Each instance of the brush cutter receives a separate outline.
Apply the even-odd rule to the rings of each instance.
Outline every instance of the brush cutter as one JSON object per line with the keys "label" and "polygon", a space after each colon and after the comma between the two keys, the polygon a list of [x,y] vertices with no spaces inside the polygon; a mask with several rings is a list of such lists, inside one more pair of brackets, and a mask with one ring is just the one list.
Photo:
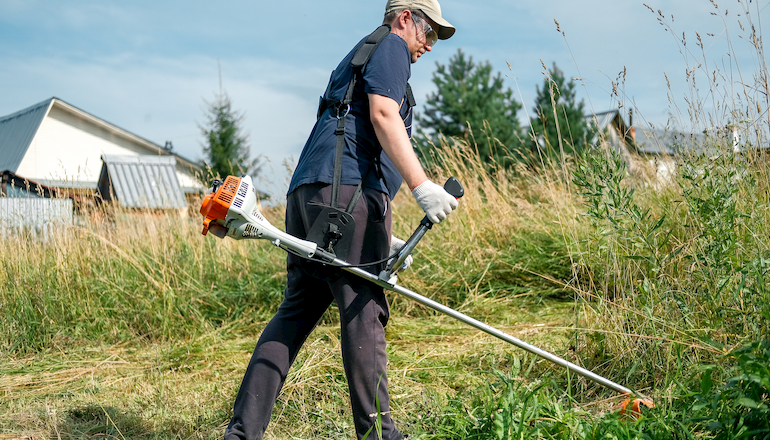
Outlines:
{"label": "brush cutter", "polygon": [[[295,237],[276,228],[260,213],[257,203],[257,192],[249,176],[238,177],[228,176],[223,182],[216,181],[209,194],[205,197],[200,211],[204,218],[202,235],[212,232],[220,238],[229,237],[236,239],[267,239],[275,246],[304,258],[340,268],[382,287],[410,298],[415,301],[552,362],[601,385],[614,390],[626,397],[619,407],[621,414],[629,414],[634,417],[638,416],[644,408],[652,408],[653,402],[628,388],[599,375],[446,306],[398,285],[396,275],[419,241],[432,226],[432,222],[426,217],[398,253],[389,257],[387,267],[377,276],[363,269],[364,265],[352,265],[336,257],[334,253],[320,247],[316,243]],[[458,180],[452,177],[447,182],[444,187],[449,193],[458,198],[465,192]]]}

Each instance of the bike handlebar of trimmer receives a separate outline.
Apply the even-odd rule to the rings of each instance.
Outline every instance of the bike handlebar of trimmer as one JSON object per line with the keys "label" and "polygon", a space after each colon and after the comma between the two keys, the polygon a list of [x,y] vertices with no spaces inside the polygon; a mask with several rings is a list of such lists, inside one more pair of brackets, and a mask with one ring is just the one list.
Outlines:
{"label": "bike handlebar of trimmer", "polygon": [[[388,281],[401,270],[406,259],[411,254],[418,243],[428,230],[432,228],[433,223],[425,216],[415,231],[405,243],[399,251],[397,256],[379,275],[380,279]],[[458,199],[464,195],[464,188],[457,178],[451,176],[445,183],[444,188],[448,193]]]}

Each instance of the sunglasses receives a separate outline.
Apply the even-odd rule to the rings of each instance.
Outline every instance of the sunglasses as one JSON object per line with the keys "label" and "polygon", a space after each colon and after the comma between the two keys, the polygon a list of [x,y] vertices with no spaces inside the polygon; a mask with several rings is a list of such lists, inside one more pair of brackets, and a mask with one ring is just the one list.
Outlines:
{"label": "sunglasses", "polygon": [[426,39],[425,45],[433,46],[437,43],[438,39],[438,34],[431,26],[428,22],[413,13],[412,17],[415,24],[419,29],[421,26]]}

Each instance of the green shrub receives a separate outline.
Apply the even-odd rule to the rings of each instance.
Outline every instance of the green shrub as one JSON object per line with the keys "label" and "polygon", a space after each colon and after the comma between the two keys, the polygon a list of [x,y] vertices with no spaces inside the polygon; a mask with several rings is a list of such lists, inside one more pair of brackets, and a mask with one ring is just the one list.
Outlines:
{"label": "green shrub", "polygon": [[728,371],[729,378],[722,386],[714,386],[712,375],[715,366],[706,369],[701,378],[701,388],[699,393],[695,395],[695,401],[692,407],[693,413],[698,415],[692,420],[711,433],[718,440],[749,439],[770,439],[770,340],[761,340],[734,350],[727,356],[727,360],[734,364]]}

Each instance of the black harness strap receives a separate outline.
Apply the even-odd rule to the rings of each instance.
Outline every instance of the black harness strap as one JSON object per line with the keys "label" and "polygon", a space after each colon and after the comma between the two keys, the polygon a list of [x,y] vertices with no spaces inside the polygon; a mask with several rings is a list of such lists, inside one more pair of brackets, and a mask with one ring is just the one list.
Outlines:
{"label": "black harness strap", "polygon": [[[345,120],[350,111],[357,80],[362,79],[368,62],[379,45],[391,31],[390,25],[382,25],[366,38],[353,55],[351,62],[352,75],[342,100],[331,99],[333,73],[326,91],[319,101],[318,120],[328,110],[337,120],[335,131],[336,140],[331,198],[330,205],[322,205],[322,209],[307,234],[307,239],[316,243],[324,249],[335,254],[339,259],[345,259],[350,248],[355,223],[352,213],[363,192],[363,183],[367,175],[362,175],[361,180],[344,211],[338,206],[342,173],[342,164],[345,146]],[[384,180],[380,155],[374,155],[372,166],[377,179]],[[406,102],[410,109],[415,106],[415,101],[411,88],[407,82],[406,87]]]}
{"label": "black harness strap", "polygon": [[407,101],[407,105],[411,108],[416,106],[416,101],[413,94],[411,87],[409,83],[407,83],[406,86],[406,91],[407,97],[406,95]]}
{"label": "black harness strap", "polygon": [[373,53],[379,44],[391,31],[391,26],[386,24],[376,29],[373,33],[368,36],[361,47],[357,51],[354,55],[351,64],[354,68],[364,68]]}
{"label": "black harness strap", "polygon": [[339,191],[340,191],[342,168],[343,153],[345,142],[345,115],[339,116],[338,114],[337,119],[337,127],[335,131],[336,137],[335,163],[332,187],[332,192],[330,205],[334,207],[338,207]]}
{"label": "black harness strap", "polygon": [[[349,113],[358,76],[363,77],[363,73],[371,56],[381,42],[391,31],[391,27],[383,24],[367,37],[354,55],[351,63],[353,74],[343,100],[332,106],[333,111],[336,111],[337,125],[335,132],[337,139],[336,143],[334,172],[332,185],[331,206],[337,207],[341,182],[343,152],[345,144],[345,117]],[[351,213],[362,193],[363,177],[345,211]]]}

